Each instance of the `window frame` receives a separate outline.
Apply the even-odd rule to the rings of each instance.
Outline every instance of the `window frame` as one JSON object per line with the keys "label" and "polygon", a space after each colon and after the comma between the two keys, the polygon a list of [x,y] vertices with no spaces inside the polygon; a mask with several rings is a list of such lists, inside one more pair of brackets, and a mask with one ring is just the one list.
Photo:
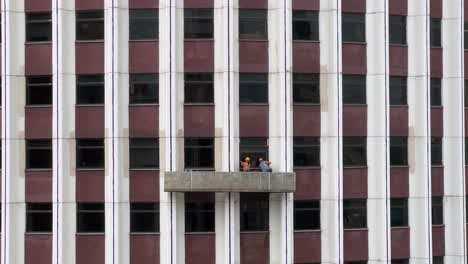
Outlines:
{"label": "window frame", "polygon": [[[248,199],[243,199],[241,196],[239,208],[240,206],[240,232],[268,232],[270,223],[269,222],[269,201],[266,199],[260,199],[256,200]],[[255,219],[253,222],[249,221],[250,217],[254,217]]]}
{"label": "window frame", "polygon": [[[134,74],[130,74],[129,79],[129,105],[159,105],[159,75],[156,73],[136,73]],[[141,92],[143,88],[148,89],[153,87],[157,90],[153,92],[155,97],[151,98],[144,98]],[[138,90],[140,93],[135,92]],[[143,84],[145,86],[139,86]]]}
{"label": "window frame", "polygon": [[[53,151],[52,140],[50,139],[27,139],[26,142],[26,170],[51,170],[53,166]],[[32,151],[48,151],[48,166],[42,167],[44,166],[36,167],[31,167],[32,165],[30,159],[33,159],[31,154],[30,152]],[[45,144],[45,146],[31,146],[31,144]],[[45,155],[41,152],[41,156]],[[35,161],[38,158],[34,158]],[[40,154],[36,154],[34,155],[38,155]]]}
{"label": "window frame", "polygon": [[[184,104],[214,104],[214,78],[213,73],[192,73],[186,72],[184,75]],[[210,90],[206,94],[208,95],[206,100],[195,100],[198,98],[190,98],[189,94],[190,95],[194,95],[191,93],[195,90],[202,91],[203,90]]]}
{"label": "window frame", "polygon": [[[215,167],[215,162],[214,157],[215,149],[214,138],[210,137],[186,137],[184,140],[184,165],[185,169],[190,170],[213,170]],[[188,162],[189,151],[200,151],[205,149],[211,149],[211,154],[210,152],[211,158],[211,165],[209,166],[187,166]],[[200,142],[198,142],[198,145],[192,144],[187,144],[190,142],[196,142],[193,140],[211,140],[210,144],[204,145],[200,145]],[[200,163],[200,158],[198,158],[198,162]],[[200,154],[200,152],[197,153]],[[191,153],[194,154],[196,153]]]}
{"label": "window frame", "polygon": [[[408,104],[408,100],[407,77],[405,76],[390,76],[389,83],[389,90],[390,94],[389,99],[390,106],[407,106]],[[402,93],[403,99],[399,101],[403,101],[404,102],[395,103],[392,96],[395,92],[396,93],[395,89],[399,88],[398,93]]]}
{"label": "window frame", "polygon": [[202,202],[187,201],[185,204],[185,233],[214,233],[216,224],[215,223],[215,206],[214,202],[210,202],[206,201]]}
{"label": "window frame", "polygon": [[[130,202],[130,233],[133,234],[145,233],[150,234],[158,234],[160,231],[160,204],[156,202],[157,203],[151,202]],[[145,214],[149,214],[153,218],[154,222],[152,226],[153,230],[149,230],[149,228],[143,227],[135,227],[140,222],[135,221],[138,216],[146,219],[142,220],[140,217],[138,221],[145,221],[148,216]]]}
{"label": "window frame", "polygon": [[[320,152],[321,150],[320,137],[311,137],[313,136],[302,137],[294,136],[293,139],[293,167],[296,168],[319,167],[321,166]],[[298,150],[300,149],[307,150],[311,150],[315,153],[311,154],[317,156],[317,160],[310,162],[311,161],[302,163],[304,164],[299,165],[297,161],[298,157],[296,156],[299,155]],[[304,154],[307,155],[311,155],[309,154]]]}
{"label": "window frame", "polygon": [[[390,224],[392,228],[397,227],[408,227],[409,225],[409,216],[408,199],[406,198],[391,198],[391,215],[391,219]],[[394,210],[399,210],[401,213],[402,218],[400,222],[401,222],[401,224],[395,223],[394,220]]]}
{"label": "window frame", "polygon": [[[343,137],[343,165],[345,168],[350,167],[367,167],[367,137],[357,136],[347,136]],[[365,163],[353,164],[346,163],[347,159],[345,159],[345,155],[347,157],[346,153],[352,149],[356,149],[357,148],[364,148],[363,154],[364,162]],[[362,143],[357,141],[362,140]]]}
{"label": "window frame", "polygon": [[[390,136],[390,166],[408,166],[408,137],[404,136]],[[403,161],[400,163],[394,163],[393,160],[392,153],[395,148],[402,148],[401,152],[403,153],[402,157]]]}
{"label": "window frame", "polygon": [[443,197],[441,196],[434,196],[432,197],[431,206],[431,215],[432,225],[435,226],[441,226],[445,224],[444,221],[444,214]]}
{"label": "window frame", "polygon": [[[105,19],[104,10],[78,10],[76,11],[75,20],[76,34],[75,38],[77,42],[100,42],[104,41],[105,37]],[[94,23],[102,23],[102,38],[86,38],[80,37],[80,25],[82,25],[82,23],[90,23],[94,25]],[[92,13],[101,15],[102,13],[102,17],[96,17],[88,18],[90,17],[84,18],[80,18],[80,15],[92,14]]]}
{"label": "window frame", "polygon": [[[140,41],[159,40],[159,8],[129,8],[129,41]],[[147,23],[151,26],[155,26],[153,32],[155,37],[137,37],[133,34],[136,29],[134,24],[131,22],[138,22]],[[144,12],[156,12],[151,14],[148,16],[140,16]]]}
{"label": "window frame", "polygon": [[[440,78],[431,78],[430,81],[430,106],[433,107],[442,107],[443,105],[443,100],[442,95],[443,97],[442,88],[442,79]],[[437,97],[432,96],[437,92]]]}
{"label": "window frame", "polygon": [[[83,75],[76,75],[76,100],[75,104],[78,106],[97,105],[104,105],[105,103],[105,80],[104,75],[100,74],[95,74],[91,75],[85,74]],[[80,100],[85,98],[81,98],[84,90],[82,90],[83,88],[92,87],[99,86],[97,85],[101,86],[102,91],[99,91],[99,95],[95,96],[95,98],[101,99],[102,96],[102,102],[81,102]],[[91,79],[94,78],[102,78],[102,81],[85,81],[83,80],[87,78]]]}
{"label": "window frame", "polygon": [[[443,166],[443,138],[441,137],[431,137],[431,166]],[[436,151],[437,149],[437,158],[434,157],[436,157],[434,154]]]}
{"label": "window frame", "polygon": [[[347,199],[343,200],[343,227],[345,230],[348,229],[366,229],[368,228],[367,217],[367,200],[365,199]],[[351,223],[352,218],[347,218],[346,214],[351,212],[348,211],[355,211],[360,214],[356,217],[361,218],[360,221],[364,221],[364,222],[362,226],[357,223]],[[351,219],[349,220],[346,219]]]}
{"label": "window frame", "polygon": [[[239,73],[239,105],[267,105],[269,102],[269,78],[268,73]],[[253,89],[262,89],[260,92],[262,96],[266,96],[265,98],[261,98],[260,100],[246,96],[247,94],[246,88],[249,92],[252,88],[251,85],[255,85]],[[242,93],[246,93],[245,95]]]}
{"label": "window frame", "polygon": [[[25,225],[26,223],[25,231],[27,234],[36,233],[43,233],[48,234],[52,233],[53,229],[53,210],[52,203],[36,202],[26,202],[26,218]],[[42,214],[42,217],[50,218],[50,223],[47,223],[46,227],[39,230],[34,228],[33,228],[35,224],[31,222],[38,219],[34,219],[33,215],[37,216],[38,214]],[[45,217],[44,214],[48,214]],[[45,219],[39,219],[40,221]],[[45,207],[41,209],[40,207]],[[46,207],[51,207],[49,208],[44,208]],[[31,208],[36,207],[38,208]]]}
{"label": "window frame", "polygon": [[[366,75],[354,74],[343,74],[342,79],[342,84],[343,94],[342,99],[343,105],[367,105],[367,79]],[[361,98],[356,98],[355,99],[356,95],[364,97]]]}
{"label": "window frame", "polygon": [[[294,230],[296,231],[301,230],[299,231],[310,230],[320,230],[321,226],[320,211],[320,200],[294,200]],[[317,219],[312,220],[308,218],[307,219],[309,223],[308,227],[302,226],[304,227],[299,227],[299,222],[298,224],[299,219],[304,219],[304,216],[300,217],[295,217],[299,214],[304,212],[305,214],[310,213],[314,215]],[[300,204],[304,205],[308,205],[310,207],[301,207],[297,206]]]}
{"label": "window frame", "polygon": [[[53,83],[52,76],[48,75],[44,75],[46,76],[27,76],[26,81],[26,106],[51,106],[53,103]],[[31,89],[35,89],[35,87],[42,88],[46,88],[46,87],[50,88],[50,102],[45,104],[31,102],[31,97],[32,93]],[[45,78],[49,78],[49,82],[32,82],[33,79],[38,79],[41,78]],[[41,91],[41,95],[42,93],[44,91]]]}
{"label": "window frame", "polygon": [[[130,169],[159,169],[160,164],[159,149],[159,138],[130,138],[129,141],[129,165]],[[134,163],[134,159],[132,159],[132,156],[136,155],[136,152],[141,151],[145,152],[148,150],[155,151],[157,158],[155,164],[147,165],[139,165]],[[149,142],[152,141],[153,145],[138,145],[142,143],[147,143]]]}
{"label": "window frame", "polygon": [[[389,45],[403,46],[407,46],[407,16],[401,15],[389,15]],[[392,25],[397,27],[399,36],[401,33],[401,36],[397,38],[403,40],[400,42],[394,42],[392,43]],[[393,29],[396,30],[394,27]],[[396,20],[399,19],[398,21]]]}
{"label": "window frame", "polygon": [[[25,33],[25,37],[26,43],[48,43],[52,42],[52,16],[51,12],[29,12],[25,14],[26,24]],[[37,25],[41,25],[43,24],[48,24],[49,28],[48,32],[44,35],[49,35],[45,37],[48,39],[46,40],[32,40],[30,39],[31,35],[31,30],[30,26]],[[39,16],[41,15],[46,15],[50,16],[48,18],[43,20],[39,19],[33,19],[30,17],[35,16]]]}
{"label": "window frame", "polygon": [[[320,74],[314,73],[293,73],[293,105],[320,105]],[[312,95],[310,100],[304,100],[305,96],[300,96],[305,93],[303,91],[307,88]],[[318,96],[314,97],[315,92]]]}
{"label": "window frame", "polygon": [[[293,10],[292,13],[293,35],[293,41],[303,41],[318,42],[319,40],[319,12],[314,10]],[[308,26],[310,31],[309,36],[312,36],[308,38],[300,38],[297,33],[298,28],[297,27],[296,23],[308,23]],[[304,17],[298,17],[301,15],[306,16]]]}
{"label": "window frame", "polygon": [[[442,19],[440,18],[434,17],[430,17],[430,48],[442,48]],[[435,38],[435,35],[437,35],[437,38]]]}
{"label": "window frame", "polygon": [[[184,40],[190,40],[205,39],[209,40],[214,38],[214,12],[213,8],[184,8]],[[211,32],[206,33],[210,36],[200,36],[200,34],[206,34],[201,32],[200,30],[194,30],[194,32],[188,32],[187,30],[188,28],[193,29],[193,28],[187,26],[188,24],[193,25],[196,23],[200,24],[201,21],[207,21],[210,26]],[[204,12],[208,11],[206,16],[200,15],[200,13],[196,14],[196,11],[200,11]]]}
{"label": "window frame", "polygon": [[[241,8],[243,9],[239,9],[239,15],[238,13],[239,19],[238,23],[239,35],[239,41],[249,41],[253,40],[258,41],[266,41],[269,39],[268,28],[268,9],[247,9]],[[261,26],[263,23],[262,32],[257,32],[252,34],[248,34],[251,32],[242,32],[243,28],[243,24],[247,24],[250,25]],[[247,28],[258,28],[253,26]],[[259,15],[261,11],[261,16]]]}
{"label": "window frame", "polygon": [[[343,12],[342,13],[342,43],[366,43],[366,15],[365,13]],[[348,39],[345,36],[345,23],[350,23],[349,27],[353,26],[353,28],[359,26],[359,31],[363,31],[358,33],[361,35],[362,33],[362,38]],[[357,25],[352,25],[355,24]]]}
{"label": "window frame", "polygon": [[[105,168],[105,146],[104,139],[100,138],[77,138],[76,141],[76,169],[79,170],[101,170]],[[94,150],[92,149],[102,151],[102,160],[99,160],[99,163],[102,163],[102,166],[83,166],[81,161],[83,153],[81,152],[84,150]],[[96,144],[97,142],[98,141],[102,141],[102,146],[101,144],[89,145],[80,146],[80,143],[83,143],[87,141],[91,144],[91,141],[95,141]]]}
{"label": "window frame", "polygon": [[[105,233],[105,204],[102,202],[78,202],[76,206],[76,234],[101,234]],[[87,223],[82,223],[84,217],[83,214],[99,214],[98,217],[102,217],[101,222],[97,223],[95,221],[91,221],[92,223],[97,224],[97,228],[95,227],[91,228],[87,227],[87,230],[82,231],[83,226],[82,225]],[[85,206],[97,207],[93,209],[87,208],[82,208]],[[100,230],[90,230],[92,229],[98,229]],[[103,208],[96,208],[101,207]]]}

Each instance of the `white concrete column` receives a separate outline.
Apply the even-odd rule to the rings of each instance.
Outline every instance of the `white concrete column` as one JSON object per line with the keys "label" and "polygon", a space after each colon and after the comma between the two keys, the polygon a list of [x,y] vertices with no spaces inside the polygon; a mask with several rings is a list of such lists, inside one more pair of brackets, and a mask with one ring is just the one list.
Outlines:
{"label": "white concrete column", "polygon": [[343,170],[342,157],[342,93],[341,76],[342,72],[341,55],[342,51],[341,38],[341,1],[320,0],[320,7],[319,20],[320,58],[321,72],[320,76],[321,116],[321,189],[321,255],[323,263],[341,263],[343,260],[343,240],[342,197]]}
{"label": "white concrete column", "polygon": [[432,263],[432,233],[431,210],[431,180],[430,147],[430,71],[429,14],[430,0],[422,0],[420,1],[408,1],[407,33],[408,31],[408,82],[409,136],[408,141],[409,153],[409,211],[410,243],[410,264]]}
{"label": "white concrete column", "polygon": [[389,142],[388,138],[389,132],[389,94],[388,75],[389,71],[388,48],[388,2],[385,0],[367,0],[366,23],[367,57],[367,90],[368,122],[367,140],[368,190],[367,214],[368,222],[369,258],[368,263],[376,264],[381,263],[388,263],[390,256],[390,212],[389,208],[390,204],[388,198],[390,197],[389,158]]}
{"label": "white concrete column", "polygon": [[8,0],[2,2],[2,82],[3,89],[2,98],[2,167],[2,243],[2,264],[8,264],[12,263],[19,264],[24,263],[25,201],[25,141],[24,137],[25,129],[24,125],[25,117],[24,107],[25,103],[25,51],[24,47],[25,41],[25,22],[24,1]]}
{"label": "white concrete column", "polygon": [[442,95],[444,116],[443,121],[444,134],[443,139],[444,188],[444,201],[445,247],[445,263],[451,263],[458,264],[465,263],[465,238],[466,234],[465,229],[465,205],[464,150],[464,84],[463,69],[464,65],[463,28],[464,21],[463,16],[464,5],[463,0],[454,0],[449,2],[443,1],[442,37],[443,55],[443,64]]}
{"label": "white concrete column", "polygon": [[76,226],[76,209],[75,198],[76,183],[75,120],[75,101],[76,94],[75,89],[76,85],[75,64],[75,1],[65,1],[53,0],[52,3],[53,63],[53,146],[53,244],[52,264],[74,264],[76,260],[75,242]]}

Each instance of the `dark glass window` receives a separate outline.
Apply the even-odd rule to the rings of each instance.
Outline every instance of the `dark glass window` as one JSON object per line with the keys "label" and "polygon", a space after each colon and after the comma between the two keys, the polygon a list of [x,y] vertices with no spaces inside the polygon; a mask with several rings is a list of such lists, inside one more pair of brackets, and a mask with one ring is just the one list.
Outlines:
{"label": "dark glass window", "polygon": [[158,39],[158,9],[129,9],[130,31],[130,40],[139,40]]}
{"label": "dark glass window", "polygon": [[432,197],[432,224],[435,225],[442,225],[444,224],[443,217],[443,198],[441,197]]}
{"label": "dark glass window", "polygon": [[185,232],[215,232],[215,217],[214,202],[206,202],[202,203],[198,202],[197,203],[191,202],[187,202],[185,205]]}
{"label": "dark glass window", "polygon": [[365,14],[357,13],[342,13],[342,42],[366,42],[365,33],[366,28],[365,21]]}
{"label": "dark glass window", "polygon": [[443,146],[442,139],[441,137],[432,137],[431,140],[431,165],[436,166],[441,165],[443,164],[442,159],[442,150]]}
{"label": "dark glass window", "polygon": [[293,40],[319,40],[319,28],[318,11],[293,10]]}
{"label": "dark glass window", "polygon": [[430,89],[430,96],[431,106],[442,106],[442,88],[441,79],[439,78],[431,78]]}
{"label": "dark glass window", "polygon": [[297,73],[293,73],[293,99],[294,103],[320,104],[320,79],[319,74]]}
{"label": "dark glass window", "polygon": [[436,264],[444,264],[444,256],[433,256],[433,262],[431,263]]}
{"label": "dark glass window", "polygon": [[77,144],[76,149],[77,155],[77,160],[76,164],[77,168],[104,168],[104,139],[77,139]]}
{"label": "dark glass window", "polygon": [[466,21],[464,24],[464,49],[468,49],[468,24]]}
{"label": "dark glass window", "polygon": [[390,79],[390,105],[407,105],[407,77],[391,76]]}
{"label": "dark glass window", "polygon": [[26,232],[52,232],[52,203],[27,203],[26,210]]}
{"label": "dark glass window", "polygon": [[105,210],[104,203],[77,203],[77,233],[103,233],[105,230]]}
{"label": "dark glass window", "polygon": [[366,143],[366,137],[343,137],[343,162],[344,166],[367,166]]}
{"label": "dark glass window", "polygon": [[241,73],[239,79],[240,84],[239,85],[239,99],[240,103],[268,103],[268,74],[258,73]]}
{"label": "dark glass window", "polygon": [[213,38],[213,32],[214,28],[213,23],[213,9],[196,9],[184,8],[184,21],[185,39],[209,39]]}
{"label": "dark glass window", "polygon": [[26,140],[26,151],[27,163],[26,165],[27,169],[48,169],[52,168],[52,141],[49,139],[43,139],[39,140]]}
{"label": "dark glass window", "polygon": [[76,16],[76,40],[80,41],[85,40],[104,40],[104,11],[77,11]]}
{"label": "dark glass window", "polygon": [[240,231],[268,231],[269,227],[269,202],[267,199],[263,200],[248,200],[241,197],[240,206]]}
{"label": "dark glass window", "polygon": [[263,158],[264,160],[268,160],[268,138],[240,138],[240,146],[239,150],[240,154],[240,160],[244,162],[246,157],[250,157],[251,161],[251,170],[259,169],[259,158]]}
{"label": "dark glass window", "polygon": [[131,232],[145,232],[152,233],[159,232],[159,203],[130,203],[130,213],[131,215],[130,220]]}
{"label": "dark glass window", "polygon": [[366,104],[366,75],[343,75],[343,104]]}
{"label": "dark glass window", "polygon": [[261,39],[266,40],[268,37],[268,31],[267,10],[261,9],[239,9],[239,39]]}
{"label": "dark glass window", "polygon": [[26,42],[39,42],[43,41],[43,42],[52,40],[52,21],[50,13],[30,13],[26,15]]}
{"label": "dark glass window", "polygon": [[468,166],[468,138],[465,137],[465,166]]}
{"label": "dark glass window", "polygon": [[157,138],[131,138],[130,141],[130,168],[159,168],[159,143]]}
{"label": "dark glass window", "polygon": [[354,228],[367,228],[367,210],[366,206],[367,204],[365,199],[353,199],[349,200],[343,200],[343,226],[345,229]]}
{"label": "dark glass window", "polygon": [[316,137],[294,137],[294,145],[293,149],[294,165],[295,167],[314,166],[320,166],[320,138]]}
{"label": "dark glass window", "polygon": [[407,137],[391,136],[390,139],[390,165],[395,166],[404,166],[408,165],[408,141]]}
{"label": "dark glass window", "polygon": [[130,74],[130,83],[129,104],[157,104],[159,101],[159,83],[158,78],[159,80],[158,74]]}
{"label": "dark glass window", "polygon": [[51,76],[27,76],[26,103],[28,105],[52,105],[52,80]]}
{"label": "dark glass window", "polygon": [[344,261],[344,264],[367,264],[367,261]]}
{"label": "dark glass window", "polygon": [[294,230],[311,230],[320,229],[320,201],[294,201]]}
{"label": "dark glass window", "polygon": [[406,16],[402,16],[393,15],[389,16],[389,44],[405,45],[407,44],[406,25]]}
{"label": "dark glass window", "polygon": [[78,75],[77,78],[77,91],[76,104],[104,104],[104,75]]}
{"label": "dark glass window", "polygon": [[186,103],[212,103],[214,94],[213,77],[213,73],[186,73],[185,76],[185,95],[184,93]]}
{"label": "dark glass window", "polygon": [[409,260],[407,259],[392,259],[391,262],[391,264],[409,264]]}
{"label": "dark glass window", "polygon": [[214,168],[214,142],[213,138],[185,138],[185,168],[195,168],[204,169],[202,168],[210,169]]}
{"label": "dark glass window", "polygon": [[391,201],[391,226],[394,227],[403,227],[408,226],[408,203],[407,199],[403,198],[392,198]]}
{"label": "dark glass window", "polygon": [[439,18],[431,18],[430,21],[430,37],[431,47],[441,47],[441,40],[442,36],[441,27],[441,19]]}

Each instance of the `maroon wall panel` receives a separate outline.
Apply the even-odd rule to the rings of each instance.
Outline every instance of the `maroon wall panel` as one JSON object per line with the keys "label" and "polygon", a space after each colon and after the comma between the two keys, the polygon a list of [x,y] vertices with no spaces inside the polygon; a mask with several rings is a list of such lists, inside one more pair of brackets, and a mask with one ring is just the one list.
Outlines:
{"label": "maroon wall panel", "polygon": [[320,137],[320,117],[321,119],[320,105],[293,105],[293,128],[294,136],[315,136]]}
{"label": "maroon wall panel", "polygon": [[25,51],[25,75],[52,75],[52,44],[48,43],[43,43],[41,44],[26,44]]}
{"label": "maroon wall panel", "polygon": [[240,233],[240,256],[242,264],[269,264],[269,236],[268,232],[260,233]]}
{"label": "maroon wall panel", "polygon": [[442,55],[443,51],[442,48],[431,48],[430,53],[430,62],[431,66],[430,67],[431,77],[442,78],[443,74],[443,64]]}
{"label": "maroon wall panel", "polygon": [[214,0],[184,0],[184,8],[213,8],[214,4]]}
{"label": "maroon wall panel", "polygon": [[160,240],[159,235],[147,234],[132,234],[130,237],[130,264],[160,264],[160,254],[159,250],[160,246]]}
{"label": "maroon wall panel", "polygon": [[294,263],[321,263],[321,231],[313,231],[311,232],[294,232]]}
{"label": "maroon wall panel", "polygon": [[269,107],[266,105],[242,105],[239,107],[240,127],[240,137],[265,137],[269,135]]}
{"label": "maroon wall panel", "polygon": [[25,234],[25,254],[24,258],[25,264],[48,264],[52,263],[52,235],[46,234]]}
{"label": "maroon wall panel", "polygon": [[407,0],[392,0],[388,2],[389,6],[389,11],[390,15],[407,15],[408,5]]}
{"label": "maroon wall panel", "polygon": [[129,107],[129,133],[130,137],[159,137],[159,106],[151,105],[139,106],[141,105],[133,105]]}
{"label": "maroon wall panel", "polygon": [[408,124],[408,107],[406,106],[391,106],[390,109],[390,135],[393,136],[408,136],[409,125]]}
{"label": "maroon wall panel", "polygon": [[130,170],[130,202],[159,202],[159,171],[153,170]]}
{"label": "maroon wall panel", "polygon": [[[466,65],[468,62],[468,52],[465,51],[464,54],[464,61]],[[465,67],[464,71],[464,75],[465,79],[468,79],[468,67]],[[465,5],[465,10],[467,7],[467,5]],[[468,16],[466,16],[467,17],[468,19]]]}
{"label": "maroon wall panel", "polygon": [[363,105],[343,105],[343,136],[367,136],[367,106]]}
{"label": "maroon wall panel", "polygon": [[76,198],[77,202],[104,202],[104,170],[76,170]]}
{"label": "maroon wall panel", "polygon": [[389,54],[390,58],[389,59],[390,75],[403,76],[407,76],[408,72],[408,48],[403,46],[394,46],[390,45],[389,48]]}
{"label": "maroon wall panel", "polygon": [[390,168],[390,179],[391,197],[397,198],[398,197],[408,197],[409,195],[409,168],[407,167],[396,167],[394,166]]}
{"label": "maroon wall panel", "polygon": [[214,106],[210,105],[184,105],[184,133],[186,137],[214,137]]}
{"label": "maroon wall panel", "polygon": [[442,137],[443,135],[443,108],[441,107],[431,107],[431,135],[437,137]]}
{"label": "maroon wall panel", "polygon": [[295,41],[293,44],[293,71],[299,73],[320,73],[320,43],[316,42],[299,42]]}
{"label": "maroon wall panel", "polygon": [[468,119],[468,108],[465,108],[464,112],[465,111],[464,115],[465,113],[465,131],[464,129],[465,133],[465,137],[468,137],[468,121],[467,123]]}
{"label": "maroon wall panel", "polygon": [[437,167],[432,167],[431,170],[431,176],[432,180],[431,184],[432,188],[432,196],[443,196],[444,194],[444,168],[441,166]]}
{"label": "maroon wall panel", "polygon": [[75,4],[75,8],[78,10],[82,10],[103,9],[104,7],[104,0],[76,0]]}
{"label": "maroon wall panel", "polygon": [[196,40],[194,41],[185,41],[184,46],[185,50],[184,57],[184,66],[185,72],[214,72],[214,41],[204,41]]}
{"label": "maroon wall panel", "polygon": [[76,138],[100,138],[104,137],[104,106],[76,106]]}
{"label": "maroon wall panel", "polygon": [[445,229],[444,226],[433,226],[432,229],[432,239],[433,255],[436,256],[444,256],[445,254],[445,238],[444,233]]}
{"label": "maroon wall panel", "polygon": [[76,74],[104,74],[104,42],[76,42]]}
{"label": "maroon wall panel", "polygon": [[362,13],[366,12],[366,0],[344,0],[346,1],[342,1],[342,8],[343,12],[357,12]]}
{"label": "maroon wall panel", "polygon": [[25,107],[25,138],[29,139],[36,138],[52,138],[52,107]]}
{"label": "maroon wall panel", "polygon": [[431,17],[435,17],[442,18],[443,8],[442,0],[430,0],[430,15]]}
{"label": "maroon wall panel", "polygon": [[159,43],[156,41],[131,41],[129,44],[129,73],[157,73],[159,70]]}
{"label": "maroon wall panel", "polygon": [[159,0],[130,0],[129,3],[129,8],[158,8],[159,6]]}
{"label": "maroon wall panel", "polygon": [[321,172],[320,168],[316,168],[298,169],[296,167],[295,171],[296,175],[296,186],[295,199],[301,200],[321,199]]}
{"label": "maroon wall panel", "polygon": [[295,10],[317,10],[317,12],[320,8],[320,0],[294,0],[292,3],[292,8]]}
{"label": "maroon wall panel", "polygon": [[368,187],[367,178],[367,168],[343,168],[343,195],[344,199],[363,198],[367,198],[367,191]]}
{"label": "maroon wall panel", "polygon": [[368,260],[368,234],[367,230],[345,230],[343,236],[344,234],[344,240],[343,244],[344,252],[344,261],[351,261]]}
{"label": "maroon wall panel", "polygon": [[91,235],[87,234],[85,235],[76,235],[76,264],[103,264],[105,260],[105,236],[100,234],[96,235]]}
{"label": "maroon wall panel", "polygon": [[50,170],[33,171],[27,170],[26,173],[26,182],[25,186],[26,196],[26,202],[52,202],[52,171]]}
{"label": "maroon wall panel", "polygon": [[52,0],[25,0],[24,5],[25,3],[25,11],[28,12],[38,12],[51,11],[52,7]]}
{"label": "maroon wall panel", "polygon": [[343,74],[367,74],[367,63],[366,44],[352,44],[348,43],[343,45]]}
{"label": "maroon wall panel", "polygon": [[267,9],[268,7],[268,0],[239,0],[239,6],[240,8],[251,9]]}
{"label": "maroon wall panel", "polygon": [[215,251],[215,234],[185,234],[185,254],[186,264],[215,264],[216,260]]}
{"label": "maroon wall panel", "polygon": [[268,67],[269,60],[268,59],[268,41],[239,41],[239,64],[240,72],[251,72],[255,73],[260,72],[268,72],[269,68]]}
{"label": "maroon wall panel", "polygon": [[391,258],[394,259],[402,259],[409,258],[410,256],[410,232],[409,228],[392,228],[391,231]]}

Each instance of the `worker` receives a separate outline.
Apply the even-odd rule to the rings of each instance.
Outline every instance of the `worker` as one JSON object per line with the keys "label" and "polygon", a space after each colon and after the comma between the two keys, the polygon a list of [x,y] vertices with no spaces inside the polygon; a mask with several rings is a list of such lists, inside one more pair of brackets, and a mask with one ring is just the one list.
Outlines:
{"label": "worker", "polygon": [[259,161],[259,165],[263,173],[264,172],[272,172],[271,166],[270,168],[271,162],[269,161],[263,160],[263,158],[261,157],[257,160]]}
{"label": "worker", "polygon": [[247,172],[249,171],[251,166],[250,161],[251,161],[250,157],[246,156],[248,157],[245,157],[244,161],[241,161],[240,164],[242,168],[243,172]]}

